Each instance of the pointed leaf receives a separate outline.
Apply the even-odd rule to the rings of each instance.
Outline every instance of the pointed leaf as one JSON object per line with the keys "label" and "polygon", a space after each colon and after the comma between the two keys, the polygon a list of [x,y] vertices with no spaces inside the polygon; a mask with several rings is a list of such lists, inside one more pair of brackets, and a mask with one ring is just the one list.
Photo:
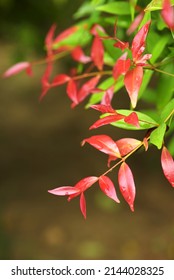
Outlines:
{"label": "pointed leaf", "polygon": [[167,124],[164,123],[160,124],[155,130],[154,129],[150,135],[150,143],[154,144],[158,149],[161,149],[163,142],[164,137],[166,130],[166,125]]}
{"label": "pointed leaf", "polygon": [[102,5],[96,8],[96,10],[102,11],[108,13],[119,15],[130,15],[131,11],[130,10],[130,6],[128,2],[122,1],[117,2],[119,1],[112,3],[113,2],[103,5]]}
{"label": "pointed leaf", "polygon": [[11,76],[15,75],[24,70],[26,70],[26,73],[31,76],[32,75],[32,71],[31,64],[28,62],[20,62],[12,66],[8,69],[7,69],[3,75],[4,78],[7,78]]}
{"label": "pointed leaf", "polygon": [[74,194],[77,193],[77,189],[71,186],[62,186],[64,187],[60,187],[50,190],[47,191],[52,194],[61,196]]}
{"label": "pointed leaf", "polygon": [[119,199],[118,199],[114,185],[110,178],[106,176],[100,176],[99,179],[99,185],[101,189],[104,193],[105,194],[110,198],[114,200],[115,202],[120,203]]}
{"label": "pointed leaf", "polygon": [[167,26],[173,31],[174,31],[174,8],[173,8],[170,0],[164,0],[163,2],[161,14],[162,17]]}
{"label": "pointed leaf", "polygon": [[116,113],[115,114],[109,115],[96,121],[89,129],[92,130],[90,129],[95,129],[105,125],[110,124],[114,122],[118,121],[124,118],[124,116]]}
{"label": "pointed leaf", "polygon": [[113,68],[113,76],[116,81],[120,75],[125,75],[129,69],[131,65],[131,61],[130,59],[126,59],[127,55],[127,53],[126,53],[120,57],[116,62]]}
{"label": "pointed leaf", "polygon": [[54,78],[51,84],[52,87],[58,86],[63,84],[69,81],[70,79],[70,77],[68,75],[64,74],[60,74],[55,77]]}
{"label": "pointed leaf", "polygon": [[136,16],[134,20],[129,27],[126,32],[129,37],[137,28],[138,28],[140,24],[143,19],[145,13],[144,12],[143,10],[142,12],[141,12]]}
{"label": "pointed leaf", "polygon": [[90,57],[85,55],[81,47],[79,46],[77,46],[71,53],[73,59],[77,61],[85,64],[91,61],[91,58]]}
{"label": "pointed leaf", "polygon": [[148,21],[138,32],[135,36],[132,42],[132,47],[131,47],[133,59],[135,61],[141,56],[145,49],[145,43],[149,28],[150,25],[150,21]]}
{"label": "pointed leaf", "polygon": [[47,48],[50,48],[51,45],[52,47],[53,39],[56,27],[56,24],[53,24],[49,30],[45,38],[45,46],[46,44]]}
{"label": "pointed leaf", "polygon": [[93,89],[95,89],[98,82],[99,82],[100,76],[95,76],[97,77],[94,77],[89,80],[84,84],[83,85],[79,91],[78,94],[78,101],[81,102],[91,93]]}
{"label": "pointed leaf", "polygon": [[142,142],[136,139],[132,138],[123,138],[118,140],[117,139],[116,143],[120,152],[121,156],[124,156],[128,154],[141,145]]}
{"label": "pointed leaf", "polygon": [[101,112],[102,113],[114,113],[115,114],[116,113],[114,109],[109,105],[109,106],[101,104],[97,105],[93,105],[90,107],[96,110]]}
{"label": "pointed leaf", "polygon": [[105,135],[95,135],[97,136],[92,136],[83,140],[82,143],[82,147],[86,142],[88,143],[97,149],[104,153],[105,153],[109,155],[115,156],[121,158],[120,153],[116,144],[109,136]]}
{"label": "pointed leaf", "polygon": [[66,91],[68,96],[73,102],[71,106],[73,107],[77,105],[78,103],[77,91],[77,87],[75,81],[72,79],[70,79],[67,85],[67,87]]}
{"label": "pointed leaf", "polygon": [[103,69],[104,57],[104,49],[102,41],[99,37],[100,36],[95,36],[95,38],[94,38],[91,50],[91,58],[93,61],[95,66],[101,71]]}
{"label": "pointed leaf", "polygon": [[120,167],[118,174],[118,181],[120,189],[121,192],[124,198],[129,205],[131,210],[134,211],[134,206],[135,194],[136,192],[134,180],[132,172],[128,165],[124,162],[123,162]]}
{"label": "pointed leaf", "polygon": [[138,95],[143,78],[143,68],[140,66],[138,66],[128,71],[125,76],[124,81],[125,86],[130,98],[131,102],[133,108],[135,108],[137,103]]}
{"label": "pointed leaf", "polygon": [[172,157],[166,147],[164,146],[162,150],[161,159],[161,163],[163,171],[164,174],[167,179],[172,186],[173,188],[174,186],[174,161]]}
{"label": "pointed leaf", "polygon": [[90,176],[85,178],[84,178],[77,183],[74,187],[81,192],[83,192],[87,189],[91,187],[98,179],[98,177],[94,176]]}
{"label": "pointed leaf", "polygon": [[134,112],[132,112],[132,113],[124,118],[124,121],[127,123],[137,127],[138,128],[140,128],[140,126],[137,114]]}
{"label": "pointed leaf", "polygon": [[80,209],[85,219],[86,219],[86,201],[83,191],[80,196]]}

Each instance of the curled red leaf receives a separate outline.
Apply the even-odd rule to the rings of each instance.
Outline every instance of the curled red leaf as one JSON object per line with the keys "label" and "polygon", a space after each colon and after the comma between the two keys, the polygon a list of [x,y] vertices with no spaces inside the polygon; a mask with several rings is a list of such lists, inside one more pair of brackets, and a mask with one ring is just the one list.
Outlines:
{"label": "curled red leaf", "polygon": [[55,76],[51,84],[52,87],[55,87],[63,84],[69,81],[70,79],[70,77],[68,75],[64,74],[60,74],[56,76]]}
{"label": "curled red leaf", "polygon": [[78,103],[77,90],[77,86],[74,80],[72,79],[70,79],[67,85],[67,87],[66,91],[68,96],[73,102],[71,106],[72,108],[76,106],[79,102]]}
{"label": "curled red leaf", "polygon": [[95,129],[105,125],[110,124],[114,122],[118,121],[124,118],[124,116],[115,112],[114,114],[111,114],[98,120],[91,126],[90,127],[89,129],[92,130],[90,129]]}
{"label": "curled red leaf", "polygon": [[78,101],[79,103],[83,101],[96,87],[96,86],[99,81],[100,77],[99,75],[97,76],[92,78],[85,83],[83,85],[79,91],[78,94]]}
{"label": "curled red leaf", "polygon": [[114,200],[115,202],[120,203],[119,199],[118,199],[114,185],[110,178],[106,176],[100,176],[99,179],[99,185],[101,189],[104,193],[105,194],[110,198]]}
{"label": "curled red leaf", "polygon": [[85,219],[86,219],[86,201],[83,191],[80,196],[80,209]]}
{"label": "curled red leaf", "polygon": [[124,121],[127,123],[137,127],[138,129],[140,127],[138,117],[136,113],[134,112],[132,112],[132,113],[124,118]]}
{"label": "curled red leaf", "polygon": [[173,188],[174,186],[174,161],[171,155],[165,146],[164,146],[162,150],[161,157],[161,163],[163,172],[166,178],[172,186]]}
{"label": "curled red leaf", "polygon": [[32,72],[31,63],[27,62],[20,62],[12,66],[8,69],[7,69],[3,75],[4,78],[7,78],[14,75],[18,74],[18,73],[23,71],[24,69],[28,75],[31,76],[32,74]]}
{"label": "curled red leaf", "polygon": [[59,43],[60,42],[67,38],[73,34],[78,30],[78,26],[73,26],[71,27],[67,29],[66,29],[62,32],[54,39],[53,44]]}
{"label": "curled red leaf", "polygon": [[129,27],[126,32],[128,34],[126,35],[131,35],[137,28],[143,19],[145,13],[144,12],[143,10],[142,12],[137,15],[134,20]]}
{"label": "curled red leaf", "polygon": [[124,198],[129,205],[132,212],[133,210],[134,212],[134,206],[135,194],[136,192],[134,180],[132,172],[128,165],[124,162],[123,162],[120,167],[118,174],[118,181],[120,189],[121,192]]}

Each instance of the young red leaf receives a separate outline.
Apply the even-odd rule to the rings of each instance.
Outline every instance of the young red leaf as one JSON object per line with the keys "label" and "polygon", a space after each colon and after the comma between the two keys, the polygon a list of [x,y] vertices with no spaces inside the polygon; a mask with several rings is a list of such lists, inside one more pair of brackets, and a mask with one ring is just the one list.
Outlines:
{"label": "young red leaf", "polygon": [[112,114],[102,118],[98,120],[91,126],[90,127],[89,129],[92,130],[90,129],[95,129],[105,125],[110,124],[114,122],[118,121],[124,118],[124,116],[115,112],[115,114]]}
{"label": "young red leaf", "polygon": [[106,92],[104,93],[101,103],[103,105],[110,106],[111,108],[111,103],[114,93],[114,86],[113,86],[109,88],[108,88]]}
{"label": "young red leaf", "polygon": [[20,62],[12,66],[8,69],[7,69],[3,75],[4,78],[7,78],[14,75],[18,74],[18,73],[23,71],[24,70],[25,70],[27,74],[31,76],[32,75],[32,71],[31,64],[28,62]]}
{"label": "young red leaf", "polygon": [[136,61],[140,56],[141,56],[145,49],[145,43],[149,28],[150,24],[150,21],[148,21],[138,32],[135,36],[132,42],[132,47],[131,47],[133,59],[136,63]]}
{"label": "young red leaf", "polygon": [[86,201],[83,191],[80,196],[80,209],[85,219],[86,219]]}
{"label": "young red leaf", "polygon": [[135,193],[136,193],[134,181],[133,175],[131,170],[128,165],[124,162],[123,162],[120,167],[118,174],[118,181],[120,189],[121,192],[124,198],[129,205],[132,212],[133,210],[134,212],[134,207]]}
{"label": "young red leaf", "polygon": [[74,26],[72,27],[71,27],[67,29],[62,32],[54,39],[53,44],[60,43],[58,42],[62,41],[68,37],[73,34],[78,30],[78,26]]}
{"label": "young red leaf", "polygon": [[108,105],[98,104],[100,105],[95,105],[89,106],[92,108],[98,111],[99,111],[104,114],[105,113],[115,113],[113,114],[117,113],[115,111],[111,106],[112,105]]}
{"label": "young red leaf", "polygon": [[142,83],[143,77],[143,68],[140,66],[138,66],[128,71],[125,76],[124,81],[125,86],[130,98],[133,109],[134,108],[136,107],[138,96],[139,90]]}
{"label": "young red leaf", "polygon": [[133,138],[124,138],[117,140],[116,143],[122,157],[123,156],[124,156],[128,154],[136,148],[141,144],[141,141],[138,140]]}
{"label": "young red leaf", "polygon": [[72,108],[74,107],[78,104],[77,91],[77,87],[75,81],[72,79],[70,79],[67,85],[67,87],[66,91],[68,96],[73,102],[71,106]]}
{"label": "young red leaf", "polygon": [[106,176],[100,176],[99,179],[99,185],[101,189],[104,193],[105,194],[110,198],[114,200],[115,202],[120,203],[119,199],[118,199],[114,185],[110,178]]}
{"label": "young red leaf", "polygon": [[118,41],[114,44],[114,47],[121,49],[123,52],[124,50],[129,48],[129,44],[130,43],[121,41],[117,38],[114,38]]}
{"label": "young red leaf", "polygon": [[53,24],[50,28],[45,38],[45,45],[48,46],[52,45],[52,43],[55,31],[56,27],[56,24]]}
{"label": "young red leaf", "polygon": [[161,14],[162,17],[167,26],[173,31],[174,31],[174,8],[173,8],[170,0],[163,0],[163,2]]}
{"label": "young red leaf", "polygon": [[98,179],[98,177],[94,176],[88,176],[90,177],[86,177],[79,181],[74,187],[81,192],[83,192],[87,189],[91,187]]}
{"label": "young red leaf", "polygon": [[100,32],[102,33],[106,33],[104,29],[101,25],[97,24],[94,24],[91,29],[90,32],[92,35],[97,36],[98,36]]}
{"label": "young red leaf", "polygon": [[62,196],[69,195],[67,196],[77,193],[77,189],[75,187],[69,186],[62,186],[64,187],[60,187],[50,190],[48,190],[48,192],[55,195]]}
{"label": "young red leaf", "polygon": [[78,94],[78,99],[79,103],[83,101],[92,91],[93,90],[94,90],[100,78],[99,74],[98,76],[94,77],[89,80],[84,84],[83,85],[79,91]]}
{"label": "young red leaf", "polygon": [[121,158],[120,153],[116,144],[109,136],[105,135],[95,135],[97,136],[92,136],[83,140],[82,143],[82,147],[86,142],[88,143],[97,149],[104,153],[105,153],[109,155],[115,156]]}
{"label": "young red leaf", "polygon": [[140,127],[138,117],[136,113],[134,112],[132,112],[132,113],[124,118],[124,121],[127,123],[137,127],[138,129]]}
{"label": "young red leaf", "polygon": [[126,53],[122,55],[116,62],[113,68],[113,76],[116,81],[120,75],[125,75],[129,69],[131,65],[131,61],[130,59],[126,59],[127,57],[127,53]]}
{"label": "young red leaf", "polygon": [[85,64],[91,61],[91,58],[90,57],[85,55],[81,47],[79,46],[76,47],[76,49],[75,47],[71,53],[72,58],[77,61]]}
{"label": "young red leaf", "polygon": [[134,20],[131,24],[129,28],[128,28],[126,32],[128,34],[126,35],[130,35],[136,30],[143,19],[145,13],[144,12],[143,10],[142,12],[137,15]]}
{"label": "young red leaf", "polygon": [[68,75],[64,74],[60,74],[56,76],[55,76],[51,84],[52,87],[55,87],[63,84],[69,81],[70,79],[70,77]]}
{"label": "young red leaf", "polygon": [[52,72],[53,66],[51,61],[48,61],[47,66],[41,80],[42,86],[42,92],[39,98],[40,102],[42,99],[46,94],[51,87],[51,85],[49,81],[50,77]]}
{"label": "young red leaf", "polygon": [[99,37],[100,36],[95,36],[95,38],[94,38],[91,50],[91,58],[94,63],[95,66],[101,71],[103,69],[104,57],[104,49],[102,41]]}
{"label": "young red leaf", "polygon": [[161,159],[161,163],[163,171],[164,174],[167,179],[172,186],[173,188],[174,186],[174,161],[171,155],[165,146],[164,146],[162,150]]}

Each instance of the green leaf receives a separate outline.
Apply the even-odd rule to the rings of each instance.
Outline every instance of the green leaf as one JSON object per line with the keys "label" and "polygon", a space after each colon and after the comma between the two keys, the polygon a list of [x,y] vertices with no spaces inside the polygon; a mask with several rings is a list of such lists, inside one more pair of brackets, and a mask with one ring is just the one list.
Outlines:
{"label": "green leaf", "polygon": [[159,124],[160,123],[166,122],[167,119],[174,114],[174,97],[164,108],[160,114]]}
{"label": "green leaf", "polygon": [[[160,109],[164,107],[171,99],[173,95],[174,91],[174,78],[170,76],[166,75],[160,75],[158,81],[157,85],[157,89],[158,97],[156,101],[158,109]],[[163,70],[170,73],[174,73],[174,64],[172,63],[171,63],[167,65],[161,70]]]}
{"label": "green leaf", "polygon": [[168,145],[168,149],[172,156],[174,156],[174,138],[172,137],[169,142]]}
{"label": "green leaf", "polygon": [[[133,112],[135,112],[137,114],[139,121],[140,126],[138,129],[137,127],[130,124],[125,123],[123,120],[120,120],[111,124],[112,125],[117,127],[120,128],[128,130],[145,130],[154,127],[158,126],[158,123],[153,119],[147,115],[143,113],[137,111],[121,109],[122,110],[117,110],[117,113],[122,114],[126,116],[127,116]],[[103,117],[107,114],[103,115],[101,116]]]}
{"label": "green leaf", "polygon": [[138,0],[129,0],[130,4],[131,18],[133,22],[134,19],[135,11],[135,7],[137,3]]}
{"label": "green leaf", "polygon": [[161,149],[162,147],[164,137],[166,130],[166,125],[167,124],[164,123],[160,124],[158,128],[157,128],[153,131],[152,132],[150,136],[150,143],[155,145],[158,149]]}
{"label": "green leaf", "polygon": [[131,13],[130,8],[130,4],[127,2],[119,1],[121,2],[113,2],[97,7],[96,10],[102,11],[107,13],[119,15],[129,15]]}
{"label": "green leaf", "polygon": [[169,36],[161,36],[157,42],[156,40],[156,42],[153,46],[152,53],[151,51],[152,55],[152,58],[150,60],[151,63],[153,63],[158,59],[165,48],[169,40]]}
{"label": "green leaf", "polygon": [[95,12],[95,8],[99,5],[103,4],[106,1],[102,0],[100,0],[96,1],[84,2],[77,11],[74,15],[73,17],[76,19],[78,19],[87,15],[90,15]]}
{"label": "green leaf", "polygon": [[[147,6],[145,9],[145,13],[147,11],[154,11],[162,9],[162,4],[163,0],[152,0]],[[171,0],[172,5],[174,5],[174,0]]]}

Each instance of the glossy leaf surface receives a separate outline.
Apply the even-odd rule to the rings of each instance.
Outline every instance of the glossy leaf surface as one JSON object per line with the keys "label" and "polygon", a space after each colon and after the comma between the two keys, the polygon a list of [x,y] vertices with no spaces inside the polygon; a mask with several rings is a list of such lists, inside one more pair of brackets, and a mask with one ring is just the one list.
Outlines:
{"label": "glossy leaf surface", "polygon": [[99,185],[101,189],[104,193],[105,194],[110,198],[114,200],[114,201],[118,203],[120,202],[117,196],[115,188],[113,183],[109,177],[107,176],[100,176],[99,179]]}
{"label": "glossy leaf surface", "polygon": [[134,212],[134,207],[135,193],[136,193],[134,180],[132,172],[128,165],[124,162],[123,162],[120,167],[119,169],[118,176],[118,181],[120,189],[121,192],[124,198],[129,205],[132,212],[133,210]]}

